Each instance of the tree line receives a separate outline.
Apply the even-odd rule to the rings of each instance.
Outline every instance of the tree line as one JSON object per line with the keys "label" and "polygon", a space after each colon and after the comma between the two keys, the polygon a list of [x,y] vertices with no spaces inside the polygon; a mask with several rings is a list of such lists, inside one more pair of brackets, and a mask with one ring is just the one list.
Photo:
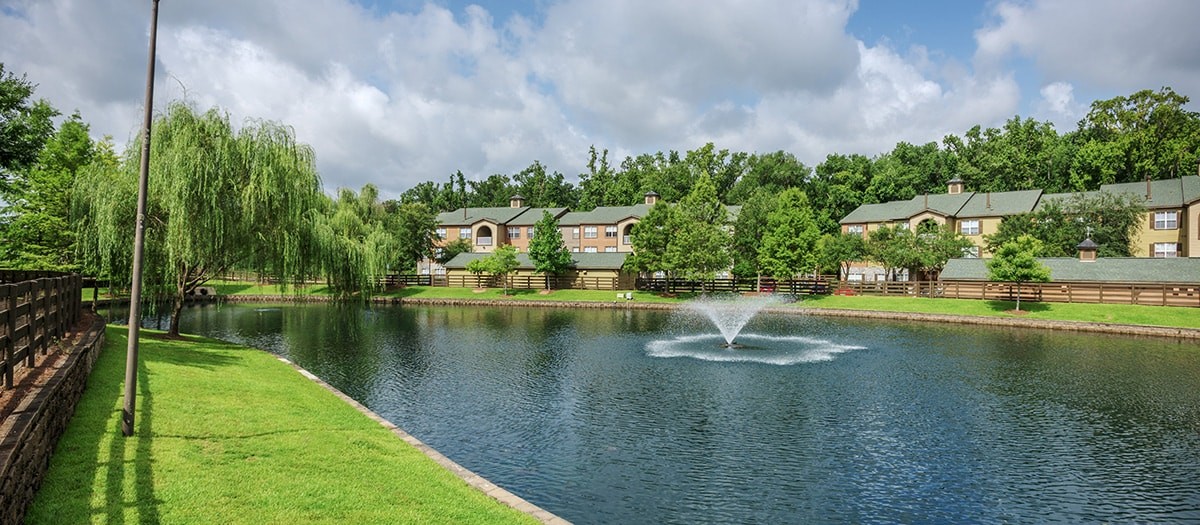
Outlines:
{"label": "tree line", "polygon": [[[253,270],[285,281],[323,277],[336,293],[348,296],[372,290],[378,274],[415,268],[416,260],[433,255],[436,213],[464,207],[504,206],[516,192],[538,207],[590,208],[641,203],[646,191],[681,206],[655,206],[636,229],[631,268],[702,277],[732,267],[736,275],[783,275],[836,266],[834,253],[856,253],[852,241],[839,241],[837,221],[860,205],[944,192],[946,183],[954,175],[965,181],[969,189],[984,192],[1040,188],[1051,192],[1094,190],[1100,184],[1176,177],[1193,173],[1200,153],[1200,116],[1184,108],[1189,99],[1167,88],[1094,102],[1075,130],[1060,135],[1049,123],[1013,117],[1000,128],[976,128],[922,145],[900,142],[891,151],[870,157],[832,153],[813,169],[783,150],[769,153],[732,152],[709,143],[689,152],[668,151],[627,157],[614,166],[607,151],[590,148],[586,168],[574,183],[537,161],[512,176],[500,174],[469,181],[460,171],[442,183],[422,182],[393,200],[381,200],[378,190],[370,184],[359,190],[338,189],[332,197],[324,193],[313,159],[315,153],[283,123],[248,119],[239,129],[216,107],[205,112],[176,101],[155,118],[152,137],[152,184],[147,220],[148,291],[177,299],[207,279],[231,270]],[[36,85],[0,66],[0,259],[5,267],[72,270],[111,278],[117,286],[128,280],[138,153],[137,138],[119,154],[110,137],[94,142],[87,123],[77,112],[53,124],[62,115],[48,102],[34,97]],[[1012,237],[1041,234],[1044,246],[1066,247],[1032,217],[1007,222]],[[870,253],[881,260],[896,252],[910,252],[914,242],[902,233],[891,235],[895,243],[910,242],[910,249],[883,249],[880,239]],[[936,268],[938,257],[885,263],[912,269]],[[724,205],[741,205],[736,221],[727,217]],[[452,246],[440,252],[443,257],[471,247]]]}

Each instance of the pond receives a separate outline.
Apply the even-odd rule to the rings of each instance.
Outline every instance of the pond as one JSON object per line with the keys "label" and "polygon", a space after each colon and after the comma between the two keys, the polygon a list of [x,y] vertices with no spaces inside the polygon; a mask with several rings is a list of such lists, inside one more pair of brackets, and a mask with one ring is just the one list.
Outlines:
{"label": "pond", "polygon": [[721,349],[716,329],[682,313],[637,310],[228,304],[186,308],[181,330],[246,344],[286,356],[462,465],[538,505],[575,523],[1200,522],[1200,350],[1193,344],[1166,340],[968,326],[846,320],[793,315],[759,315],[745,328],[739,342],[771,341],[771,351]]}

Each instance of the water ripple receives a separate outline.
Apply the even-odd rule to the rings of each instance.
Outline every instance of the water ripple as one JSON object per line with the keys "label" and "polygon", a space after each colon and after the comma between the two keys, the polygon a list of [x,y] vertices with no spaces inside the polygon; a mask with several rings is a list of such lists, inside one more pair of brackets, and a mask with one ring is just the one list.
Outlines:
{"label": "water ripple", "polygon": [[664,340],[655,340],[646,344],[647,355],[659,358],[691,358],[705,361],[753,363],[784,366],[797,364],[830,361],[840,354],[854,350],[863,350],[864,346],[840,344],[827,340],[803,336],[777,336],[753,334],[741,334],[736,341],[741,348],[726,348],[721,346],[724,341],[723,337],[714,335],[686,335]]}

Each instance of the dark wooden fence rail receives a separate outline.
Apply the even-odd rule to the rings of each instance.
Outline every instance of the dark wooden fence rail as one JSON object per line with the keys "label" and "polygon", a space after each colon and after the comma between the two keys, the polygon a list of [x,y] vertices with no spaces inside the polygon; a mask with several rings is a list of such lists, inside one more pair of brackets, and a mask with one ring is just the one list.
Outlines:
{"label": "dark wooden fence rail", "polygon": [[82,299],[82,280],[79,275],[51,272],[24,272],[0,269],[0,352],[0,373],[3,377],[3,388],[7,389],[13,386],[16,367],[23,366],[30,368],[36,366],[36,356],[47,354],[51,346],[67,333],[79,318]]}
{"label": "dark wooden fence rail", "polygon": [[830,281],[824,278],[791,280],[757,279],[727,279],[701,280],[666,279],[652,279],[638,278],[635,287],[640,290],[674,293],[686,292],[690,293],[703,292],[725,292],[732,293],[753,292],[774,293],[794,295],[803,295],[824,294],[830,292]]}
{"label": "dark wooden fence rail", "polygon": [[1019,286],[1015,283],[974,281],[913,281],[909,282],[877,281],[873,282],[845,282],[836,284],[836,293],[849,292],[866,295],[900,295],[985,300],[1016,300],[1018,292],[1022,301],[1043,301],[1048,302],[1122,304],[1169,306],[1200,307],[1200,284],[1175,283],[1077,282],[1023,283]]}

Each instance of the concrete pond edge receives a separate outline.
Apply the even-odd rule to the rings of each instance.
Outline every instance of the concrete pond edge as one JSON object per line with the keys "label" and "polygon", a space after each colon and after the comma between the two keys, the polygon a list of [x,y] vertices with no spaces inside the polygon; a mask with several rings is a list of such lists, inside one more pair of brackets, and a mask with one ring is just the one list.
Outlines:
{"label": "concrete pond edge", "polygon": [[443,468],[449,471],[472,487],[503,504],[528,515],[547,525],[570,525],[570,522],[529,502],[460,465],[368,408],[289,359],[275,355],[277,359],[290,366],[306,378],[332,393],[344,402],[390,431],[396,436],[412,446]]}

